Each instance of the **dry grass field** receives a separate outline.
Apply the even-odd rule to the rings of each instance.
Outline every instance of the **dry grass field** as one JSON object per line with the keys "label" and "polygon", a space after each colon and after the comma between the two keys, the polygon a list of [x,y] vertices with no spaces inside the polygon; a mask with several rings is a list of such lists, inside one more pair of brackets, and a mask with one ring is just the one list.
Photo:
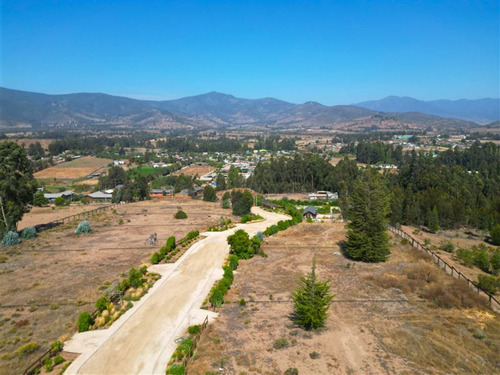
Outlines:
{"label": "dry grass field", "polygon": [[[149,260],[152,254],[173,234],[178,240],[192,230],[202,230],[219,222],[221,216],[233,219],[229,210],[220,209],[220,203],[172,199],[174,200],[148,201],[119,206],[116,210],[89,219],[93,232],[85,235],[75,235],[74,230],[78,223],[74,222],[40,233],[38,238],[24,241],[19,245],[0,248],[0,374],[20,374],[27,365],[47,349],[50,343],[60,338],[68,338],[76,329],[76,319],[82,311],[94,311],[94,303],[103,293],[102,288],[105,283],[117,280],[132,267],[138,267]],[[21,356],[14,353],[18,348],[30,342],[37,342],[41,347],[33,353]],[[146,245],[145,240],[153,231],[158,234],[158,244],[154,246]],[[189,216],[183,220],[175,220],[173,216],[180,206]]]}
{"label": "dry grass field", "polygon": [[[500,367],[500,318],[482,306],[483,301],[467,286],[436,268],[422,253],[400,243],[399,239],[393,237],[392,255],[384,264],[367,264],[350,261],[342,255],[339,244],[345,237],[343,223],[315,224],[302,223],[267,239],[262,247],[269,257],[256,257],[248,261],[241,261],[235,276],[235,281],[217,318],[203,334],[195,356],[188,365],[189,374],[217,373],[220,366],[228,374],[282,374],[289,368],[297,368],[300,375],[327,374],[495,374]],[[319,332],[308,332],[293,326],[288,316],[292,311],[290,296],[300,276],[309,271],[314,254],[317,258],[317,274],[320,279],[330,279],[335,298],[331,307],[326,330]],[[238,302],[245,299],[245,305]]]}
{"label": "dry grass field", "polygon": [[50,206],[46,207],[32,207],[30,212],[24,215],[22,220],[18,224],[18,230],[21,230],[27,227],[47,223],[73,215],[83,212],[92,210],[98,207],[103,206],[103,204],[99,204],[79,205],[74,204],[69,206],[53,207]]}
{"label": "dry grass field", "polygon": [[34,174],[35,178],[43,180],[44,179],[72,180],[86,177],[89,174],[95,172],[100,172],[104,171],[107,165],[113,161],[110,159],[106,159],[89,156],[85,156],[71,161],[62,163],[52,167],[39,171]]}
{"label": "dry grass field", "polygon": [[474,246],[482,244],[494,248],[498,248],[500,247],[484,242],[482,236],[475,237],[465,233],[463,229],[459,230],[452,230],[440,231],[436,233],[423,232],[415,227],[409,226],[403,226],[401,228],[421,243],[424,244],[426,238],[429,242],[428,247],[435,251],[447,262],[452,265],[471,280],[477,281],[479,274],[487,274],[476,267],[470,267],[460,264],[454,254],[439,249],[443,243],[451,242],[454,245],[455,251],[460,248],[465,248],[469,249]]}
{"label": "dry grass field", "polygon": [[192,176],[197,175],[201,177],[201,176],[214,171],[216,169],[212,166],[208,165],[204,166],[195,165],[191,165],[173,173],[173,175],[179,175],[183,174],[188,176]]}

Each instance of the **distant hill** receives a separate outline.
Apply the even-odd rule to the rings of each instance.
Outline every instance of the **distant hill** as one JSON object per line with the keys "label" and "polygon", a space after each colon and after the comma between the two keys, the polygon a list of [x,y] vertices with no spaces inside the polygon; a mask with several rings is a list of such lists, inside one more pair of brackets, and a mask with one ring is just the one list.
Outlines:
{"label": "distant hill", "polygon": [[363,102],[355,104],[357,106],[381,112],[394,112],[398,113],[407,112],[418,112],[448,118],[452,118],[483,123],[498,121],[500,120],[500,99],[487,98],[474,100],[463,99],[454,101],[448,100],[443,100],[423,101],[408,97],[389,96],[383,99]]}
{"label": "distant hill", "polygon": [[215,92],[173,100],[159,101],[139,100],[97,93],[81,93],[61,95],[51,95],[0,88],[0,128],[9,129],[23,128],[42,129],[51,128],[102,127],[157,128],[188,127],[213,128],[243,126],[287,128],[295,127],[316,128],[323,127],[349,130],[378,129],[391,130],[436,127],[442,129],[468,128],[478,125],[466,121],[447,119],[423,113],[397,113],[393,110],[388,113],[356,106],[327,106],[314,102],[307,102],[303,104],[294,104],[272,98],[254,99],[242,99],[229,95]]}

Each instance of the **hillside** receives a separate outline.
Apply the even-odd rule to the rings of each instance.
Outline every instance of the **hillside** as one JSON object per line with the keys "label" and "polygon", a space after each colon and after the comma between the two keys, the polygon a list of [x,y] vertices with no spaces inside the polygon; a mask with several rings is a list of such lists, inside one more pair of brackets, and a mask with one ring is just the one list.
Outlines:
{"label": "hillside", "polygon": [[454,119],[448,119],[421,113],[395,113],[383,114],[377,111],[357,106],[326,106],[316,102],[307,102],[303,104],[294,104],[272,98],[254,99],[241,99],[230,95],[214,92],[201,95],[166,101],[155,101],[139,100],[97,93],[81,93],[61,95],[51,95],[0,88],[0,128],[6,129],[27,128],[35,129],[104,126],[108,127],[157,128],[187,127],[191,128],[208,127],[216,128],[233,126],[263,126],[280,128],[295,127],[315,128],[322,127],[342,129],[348,129],[352,126],[355,130],[372,129],[405,129],[434,127],[441,129],[469,128],[478,124]]}

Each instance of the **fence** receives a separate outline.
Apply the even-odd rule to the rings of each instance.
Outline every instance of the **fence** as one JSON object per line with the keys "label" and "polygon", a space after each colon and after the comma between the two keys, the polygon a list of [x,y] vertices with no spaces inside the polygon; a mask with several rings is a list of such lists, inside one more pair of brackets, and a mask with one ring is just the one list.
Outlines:
{"label": "fence", "polygon": [[51,229],[59,225],[70,222],[76,219],[78,219],[90,217],[100,213],[104,212],[109,209],[121,205],[116,203],[110,205],[98,207],[98,208],[91,210],[72,215],[55,220],[48,223],[35,225],[37,232],[43,231],[44,230]]}
{"label": "fence", "polygon": [[481,295],[481,294],[488,298],[488,303],[491,310],[500,311],[500,302],[491,294],[482,289],[477,283],[471,280],[457,269],[453,266],[448,263],[437,254],[423,245],[418,241],[404,231],[400,229],[395,228],[389,225],[388,228],[389,230],[400,237],[408,240],[412,247],[426,252],[431,256],[434,263],[440,268],[452,276],[458,279],[462,279],[466,281],[469,286],[477,290],[477,293]]}
{"label": "fence", "polygon": [[23,373],[23,375],[31,375],[36,373],[36,370],[44,365],[45,358],[48,356],[50,357],[54,356],[59,353],[60,349],[59,347],[56,348],[52,347],[45,352],[26,369]]}
{"label": "fence", "polygon": [[195,336],[193,339],[193,343],[189,351],[184,358],[182,363],[185,368],[185,370],[184,374],[187,375],[188,373],[187,368],[187,364],[189,360],[193,355],[195,351],[202,334],[208,324],[208,316],[207,316],[201,325],[200,330]]}

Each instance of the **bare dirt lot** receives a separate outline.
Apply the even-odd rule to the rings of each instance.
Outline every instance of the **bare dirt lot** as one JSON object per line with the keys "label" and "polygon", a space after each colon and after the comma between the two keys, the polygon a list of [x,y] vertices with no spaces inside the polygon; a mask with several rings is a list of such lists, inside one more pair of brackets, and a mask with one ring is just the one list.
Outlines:
{"label": "bare dirt lot", "polygon": [[[500,365],[498,350],[500,346],[500,318],[485,308],[471,289],[437,269],[425,256],[408,246],[400,245],[398,238],[393,238],[393,253],[388,261],[382,264],[365,264],[351,261],[336,252],[341,252],[338,242],[345,238],[343,223],[325,224],[302,223],[267,239],[263,248],[269,257],[257,257],[240,263],[233,285],[216,321],[209,326],[203,335],[194,358],[188,365],[189,374],[217,373],[220,366],[229,374],[283,374],[288,368],[297,368],[300,375],[325,374],[497,374]],[[294,326],[288,317],[291,312],[290,293],[296,287],[298,278],[310,270],[314,254],[317,258],[317,273],[320,279],[330,279],[335,298],[331,307],[326,330],[317,333],[305,331]]]}
{"label": "bare dirt lot", "polygon": [[197,175],[201,177],[201,176],[211,172],[215,170],[216,169],[212,166],[208,165],[208,166],[191,165],[173,173],[173,175],[179,175],[183,174],[188,176],[192,176]]}
{"label": "bare dirt lot", "polygon": [[[0,247],[0,355],[0,373],[5,374],[21,373],[24,368],[48,348],[49,343],[62,337],[69,338],[75,331],[77,316],[84,311],[93,311],[96,299],[104,292],[98,289],[107,281],[119,280],[121,274],[148,261],[153,252],[158,250],[170,235],[181,238],[192,230],[203,230],[219,222],[221,215],[234,220],[229,210],[220,209],[220,204],[191,200],[148,201],[123,205],[112,211],[90,219],[92,233],[84,235],[75,235],[74,230],[78,223],[74,222],[41,233],[37,239],[24,240],[22,244],[10,247]],[[37,342],[41,347],[34,352],[22,356],[15,354],[16,349],[30,342]],[[159,243],[155,246],[145,245],[145,239],[153,232],[157,232]],[[175,220],[173,216],[180,206],[189,216],[183,220]]]}
{"label": "bare dirt lot", "polygon": [[38,179],[49,179],[72,180],[86,177],[89,173],[104,171],[107,165],[113,161],[109,159],[98,158],[90,156],[86,156],[45,169],[35,173],[34,176]]}

